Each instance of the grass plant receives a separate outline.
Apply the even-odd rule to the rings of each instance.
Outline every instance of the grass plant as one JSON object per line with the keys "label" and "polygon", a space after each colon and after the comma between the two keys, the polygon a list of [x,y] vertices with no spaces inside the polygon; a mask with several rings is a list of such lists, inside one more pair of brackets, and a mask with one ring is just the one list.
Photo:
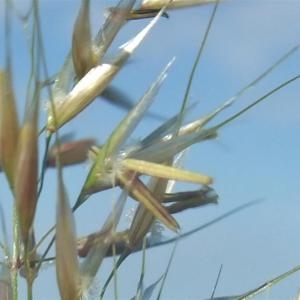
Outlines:
{"label": "grass plant", "polygon": [[[2,47],[5,54],[5,62],[0,71],[0,165],[13,199],[12,228],[8,230],[5,220],[5,213],[1,210],[1,245],[2,253],[0,288],[0,299],[20,300],[19,291],[20,280],[26,280],[27,300],[34,299],[35,284],[46,262],[54,262],[60,299],[87,299],[104,260],[112,256],[115,263],[95,298],[105,299],[106,288],[114,281],[115,299],[123,299],[118,290],[118,271],[124,261],[137,252],[143,252],[141,272],[136,294],[132,299],[149,299],[157,291],[156,299],[163,299],[163,291],[175,251],[175,247],[165,271],[152,285],[146,285],[143,279],[149,268],[145,259],[148,249],[170,243],[175,245],[186,237],[253,204],[242,205],[212,221],[189,232],[182,232],[176,214],[186,214],[185,210],[198,208],[219,202],[214,186],[214,175],[184,169],[181,156],[191,147],[198,147],[200,143],[217,138],[222,128],[287,86],[299,79],[300,75],[289,78],[251,103],[228,117],[217,119],[228,108],[234,105],[236,101],[298,50],[298,44],[241,90],[209,113],[190,122],[185,121],[193,105],[190,101],[191,90],[207,41],[219,3],[213,0],[173,0],[168,1],[146,0],[139,2],[132,0],[122,0],[113,7],[109,7],[106,19],[96,34],[91,26],[90,13],[92,3],[88,0],[82,0],[71,35],[71,48],[62,67],[54,75],[49,73],[40,11],[44,1],[30,0],[28,11],[20,12],[17,8],[17,1],[6,0],[4,4],[3,30],[5,37]],[[133,132],[144,119],[154,115],[148,110],[172,70],[175,59],[171,58],[138,101],[130,103],[111,83],[121,71],[126,72],[126,66],[135,52],[162,18],[170,18],[172,10],[211,4],[212,13],[190,73],[180,109],[175,116],[166,116],[155,129],[135,143],[131,142]],[[126,107],[127,113],[114,128],[109,128],[110,136],[100,144],[95,141],[100,137],[86,138],[77,140],[64,135],[61,130],[79,116],[101,94],[117,106]],[[19,120],[14,80],[18,75],[13,66],[11,27],[15,17],[23,27],[28,43],[29,66],[26,90],[23,121]],[[121,193],[114,200],[101,228],[81,238],[75,232],[79,226],[75,213],[88,203],[91,197],[110,189],[116,190]],[[56,205],[56,218],[54,226],[41,236],[36,234],[36,214],[43,214],[38,205],[48,188],[47,173],[50,168],[56,168],[57,198],[51,205]],[[76,200],[69,199],[64,179],[64,168],[89,161],[87,171]],[[116,47],[114,43],[121,34],[124,26],[138,19],[147,19],[148,23],[128,41]],[[248,299],[300,269],[296,267],[286,273],[242,295],[210,299]],[[119,228],[128,200],[137,205],[130,224],[124,229]],[[154,238],[157,224],[173,232],[175,237],[157,242]],[[196,184],[198,189],[174,192],[174,186],[176,181]],[[45,113],[42,103],[43,96],[48,99]]]}

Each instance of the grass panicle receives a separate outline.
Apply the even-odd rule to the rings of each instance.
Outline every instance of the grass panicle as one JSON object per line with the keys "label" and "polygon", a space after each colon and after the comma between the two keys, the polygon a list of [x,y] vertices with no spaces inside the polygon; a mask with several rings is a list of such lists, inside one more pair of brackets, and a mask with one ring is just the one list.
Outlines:
{"label": "grass panicle", "polygon": [[[242,89],[206,114],[187,120],[195,105],[190,103],[192,86],[210,34],[218,5],[227,1],[206,0],[121,0],[114,6],[108,7],[101,27],[93,28],[92,12],[93,2],[88,0],[81,0],[69,38],[70,48],[62,66],[52,77],[49,73],[43,31],[40,12],[44,1],[30,0],[28,11],[20,13],[15,2],[7,0],[4,5],[4,38],[5,66],[0,66],[0,169],[5,175],[13,199],[11,230],[7,230],[1,206],[1,230],[3,237],[0,242],[2,253],[0,268],[0,298],[6,300],[18,300],[21,276],[27,281],[27,300],[33,299],[37,278],[43,275],[42,266],[54,262],[57,289],[61,299],[86,299],[103,269],[103,261],[110,258],[113,262],[112,268],[101,277],[101,288],[97,293],[96,298],[104,299],[110,283],[114,278],[114,297],[119,298],[119,269],[132,253],[142,252],[142,261],[136,293],[132,299],[151,299],[157,290],[157,299],[161,299],[167,283],[166,279],[172,268],[177,243],[184,243],[185,238],[221,221],[257,203],[257,201],[240,205],[214,219],[187,231],[181,231],[178,215],[212,204],[218,204],[218,194],[214,187],[214,175],[206,175],[204,170],[187,170],[183,165],[183,159],[191,147],[219,137],[223,128],[288,86],[299,81],[300,75],[296,74],[226,117],[225,112],[229,107],[234,110],[234,106],[238,100],[266,77],[300,48],[298,43]],[[136,102],[128,96],[130,91],[119,87],[115,78],[121,73],[126,73],[128,63],[149,34],[155,34],[154,27],[164,18],[172,18],[172,9],[200,7],[214,3],[206,29],[189,74],[179,110],[172,118],[164,113],[153,113],[150,109],[165,83],[174,71],[175,57],[170,60]],[[63,135],[72,121],[96,99],[105,100],[125,110],[125,116],[111,128],[106,128],[110,133],[101,145],[96,142],[104,137],[96,136],[75,138],[71,135]],[[104,190],[114,189],[108,211],[101,226],[77,236],[77,231],[86,230],[77,220],[77,211],[93,197],[102,200]],[[26,78],[21,78],[27,85],[26,93],[20,100],[15,82],[20,82],[17,76],[24,75],[15,66],[12,34],[13,14],[23,27],[29,62]],[[45,195],[44,191],[52,188],[48,175],[50,168],[56,168],[57,195],[55,201],[48,201],[48,206],[56,204],[55,223],[41,238],[36,216],[43,213],[38,205]],[[163,273],[147,285],[147,275],[151,270],[151,258],[148,254],[148,249],[173,243],[174,247]],[[300,270],[298,266],[243,294],[226,297],[215,297],[215,289],[211,299],[249,299]],[[72,172],[72,166],[83,163],[87,165],[81,169],[83,175],[76,198],[68,200],[65,167]],[[158,122],[148,133],[138,139],[134,138],[135,131],[148,116]],[[125,27],[131,22],[137,24],[138,29],[120,42]],[[129,200],[134,206],[134,211],[129,223],[123,222]],[[128,88],[139,83],[127,73]],[[176,191],[178,181],[193,185]],[[42,98],[47,98],[46,113],[41,108]],[[19,105],[24,114],[22,123],[18,118]],[[44,139],[46,143],[42,154],[39,146]],[[169,229],[170,238],[164,235],[164,229]],[[151,56],[141,56],[143,60],[151,61]],[[106,127],[103,123],[91,125]],[[100,221],[87,219],[91,223]],[[79,133],[84,126],[79,126]]]}

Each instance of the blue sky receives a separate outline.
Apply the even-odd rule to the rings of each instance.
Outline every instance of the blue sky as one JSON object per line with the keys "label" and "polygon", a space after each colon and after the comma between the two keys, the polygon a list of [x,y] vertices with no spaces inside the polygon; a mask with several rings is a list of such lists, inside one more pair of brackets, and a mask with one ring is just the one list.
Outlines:
{"label": "blue sky", "polygon": [[[283,89],[225,128],[221,129],[217,140],[193,146],[186,156],[184,165],[186,169],[207,173],[215,178],[214,187],[219,195],[219,205],[185,212],[177,216],[183,232],[205,223],[239,205],[262,198],[262,202],[179,242],[162,299],[206,299],[210,297],[219,268],[224,265],[216,296],[234,295],[245,292],[299,264],[299,231],[300,189],[299,185],[300,153],[299,133],[300,127],[300,82],[298,81]],[[300,2],[295,0],[227,0],[219,6],[192,88],[190,101],[199,103],[187,118],[192,120],[212,110],[251,81],[284,54],[300,42]],[[171,58],[176,55],[176,60],[151,110],[167,117],[175,114],[179,110],[190,70],[212,10],[212,5],[199,8],[170,11],[170,19],[161,19],[144,43],[137,51],[128,65],[114,80],[114,85],[125,91],[134,101],[139,98]],[[46,50],[50,72],[55,73],[63,62],[70,45],[72,27],[80,1],[49,1],[43,0],[41,4]],[[71,122],[62,129],[63,134],[72,131],[76,133],[76,138],[93,137],[102,143],[125,112],[97,100],[75,120]],[[219,120],[232,114],[286,80],[300,73],[300,51],[294,54],[265,79],[252,89],[224,114]],[[92,198],[76,216],[78,234],[85,234],[100,227],[111,204],[112,194],[108,192]],[[49,171],[46,178],[49,189],[42,194],[36,221],[38,232],[43,233],[53,224],[55,209],[55,171]],[[25,50],[19,51],[25,46],[21,30],[14,31],[15,84],[19,102],[21,107],[26,86],[24,80],[28,71],[28,58]],[[142,257],[138,254],[129,258],[120,269],[119,282],[120,299],[128,299],[134,295]],[[152,249],[147,253],[146,283],[151,283],[159,277],[165,268],[173,246]],[[300,288],[300,275],[295,275],[255,299],[294,299]],[[76,198],[87,164],[72,168],[67,168],[64,173],[70,201]],[[38,280],[35,299],[58,299],[54,288],[50,287],[49,282],[53,277],[52,268],[47,268]],[[135,21],[126,26],[112,47],[116,47],[131,37],[149,21]],[[92,1],[93,27],[97,28],[103,21],[103,6],[113,5],[115,1]],[[147,118],[133,135],[132,141],[138,140],[161,123]],[[100,284],[106,279],[106,274],[111,267],[111,260],[106,260],[98,278]],[[0,188],[0,203],[6,208],[7,189]],[[193,187],[178,184],[177,190]],[[0,3],[0,15],[2,19],[3,3]],[[173,236],[169,231],[164,230],[165,236]],[[18,5],[26,5],[26,1],[17,1]],[[4,179],[0,177],[1,186],[5,186]],[[0,44],[4,37],[1,31]]]}

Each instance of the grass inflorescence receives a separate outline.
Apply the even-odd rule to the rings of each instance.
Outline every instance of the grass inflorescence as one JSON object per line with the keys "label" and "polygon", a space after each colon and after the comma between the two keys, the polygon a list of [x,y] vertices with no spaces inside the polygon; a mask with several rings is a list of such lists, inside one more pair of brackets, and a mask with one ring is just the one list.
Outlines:
{"label": "grass inflorescence", "polygon": [[[163,290],[175,251],[175,247],[165,271],[153,284],[145,287],[144,278],[149,267],[146,262],[147,249],[169,243],[177,244],[180,240],[253,204],[242,205],[212,221],[189,232],[182,232],[175,215],[218,202],[218,196],[214,188],[214,174],[207,174],[199,170],[194,171],[183,168],[181,157],[192,146],[218,137],[222,128],[255,106],[286,86],[299,79],[300,75],[290,78],[229,117],[212,124],[215,119],[298,49],[298,44],[235,95],[209,113],[190,122],[186,122],[186,116],[194,105],[189,102],[192,84],[204,51],[219,3],[213,0],[169,1],[144,0],[139,3],[133,0],[122,0],[114,7],[108,7],[105,21],[94,36],[90,14],[92,3],[88,0],[82,0],[70,34],[71,46],[63,66],[53,75],[49,74],[42,31],[40,9],[44,1],[31,0],[27,12],[20,12],[13,1],[6,0],[4,6],[5,64],[0,71],[0,165],[13,199],[12,237],[8,237],[3,213],[1,217],[3,236],[1,247],[4,257],[1,263],[0,292],[1,299],[19,299],[19,281],[24,277],[27,284],[27,299],[33,299],[36,280],[42,273],[42,266],[50,261],[55,261],[57,285],[61,299],[84,299],[89,293],[105,258],[114,256],[114,264],[96,297],[105,298],[106,289],[114,277],[115,289],[115,298],[121,297],[118,293],[118,270],[128,257],[139,251],[143,253],[141,272],[134,299],[149,299],[157,287],[158,291],[157,299],[163,298]],[[123,94],[112,86],[112,81],[121,71],[126,72],[127,63],[160,20],[170,18],[173,10],[211,4],[212,13],[189,76],[179,112],[174,116],[163,117],[154,115],[161,125],[135,143],[131,143],[132,133],[144,119],[153,116],[149,109],[167,78],[176,62],[176,58],[171,58],[137,102],[122,102]],[[115,105],[127,109],[126,115],[111,129],[107,139],[98,144],[99,137],[89,137],[77,140],[61,131],[91,105],[101,94]],[[30,58],[29,77],[23,79],[27,84],[23,121],[19,121],[17,107],[20,103],[15,96],[14,78],[19,75],[12,66],[14,59],[11,54],[12,43],[10,29],[13,18],[17,18],[23,26],[28,45],[28,53]],[[77,236],[76,211],[87,205],[91,196],[110,189],[121,191],[109,209],[101,228],[82,237]],[[47,173],[50,168],[56,168],[56,200],[49,204],[56,206],[56,218],[54,226],[41,236],[35,221],[37,214],[43,214],[38,205],[48,188]],[[64,167],[80,164],[89,161],[87,173],[82,182],[76,200],[69,199],[64,179]],[[145,18],[149,22],[130,39],[116,48],[113,42],[120,36],[125,25]],[[267,286],[271,286],[300,268],[296,267],[290,271],[249,292],[227,299],[244,299],[255,295]],[[127,228],[119,227],[128,200],[137,206]],[[157,223],[173,232],[174,237],[167,240],[154,240]],[[172,190],[177,181],[192,183],[198,188],[176,192]],[[45,112],[40,102],[45,95],[48,99]],[[150,179],[146,183],[145,176]]]}

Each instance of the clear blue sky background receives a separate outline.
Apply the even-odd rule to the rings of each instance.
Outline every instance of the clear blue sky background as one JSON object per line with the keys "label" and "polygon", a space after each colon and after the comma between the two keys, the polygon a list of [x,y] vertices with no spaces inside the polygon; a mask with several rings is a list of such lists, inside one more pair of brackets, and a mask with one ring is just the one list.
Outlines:
{"label": "clear blue sky background", "polygon": [[[300,201],[299,173],[300,167],[300,145],[299,141],[300,123],[300,80],[280,91],[221,131],[218,140],[193,146],[186,155],[184,168],[205,173],[215,177],[214,187],[219,195],[219,205],[185,212],[177,216],[183,232],[205,223],[239,205],[262,198],[262,203],[247,209],[184,240],[179,243],[163,295],[163,299],[205,299],[210,297],[219,268],[224,265],[215,296],[236,295],[247,291],[300,263],[299,221]],[[189,116],[190,121],[212,110],[251,81],[285,53],[300,42],[300,2],[295,0],[227,0],[219,6],[193,85],[190,101],[199,103]],[[129,64],[114,80],[114,84],[123,90],[134,100],[138,99],[172,57],[176,55],[176,60],[162,89],[151,110],[168,117],[178,113],[189,74],[213,6],[206,6],[170,12],[170,19],[161,19],[144,43],[137,51]],[[70,46],[72,28],[80,1],[42,0],[41,7],[49,71],[54,74],[62,64]],[[125,115],[123,111],[97,100],[75,120],[63,128],[62,133],[75,132],[76,138],[95,137],[100,143],[104,141],[115,125]],[[298,51],[233,106],[219,120],[235,112],[286,80],[300,73],[300,55]],[[85,234],[100,227],[111,205],[112,193],[108,192],[93,197],[76,215],[78,235]],[[25,79],[28,74],[28,54],[24,46],[24,36],[17,26],[13,32],[14,44],[15,85],[20,108],[23,104],[26,86]],[[42,195],[36,220],[38,234],[45,232],[54,222],[56,196],[55,185],[55,171],[48,171],[47,178],[48,189]],[[134,295],[140,270],[141,254],[129,258],[119,270],[119,299],[128,299]],[[160,276],[165,269],[172,247],[167,246],[150,250],[147,255],[146,282],[150,284]],[[255,299],[294,299],[300,288],[300,274],[296,274]],[[49,267],[42,272],[37,281],[35,299],[47,300],[58,299],[55,283],[53,268]],[[75,201],[80,185],[87,170],[87,164],[65,170],[64,175],[71,203]],[[103,21],[103,7],[114,5],[115,1],[92,1],[93,28],[97,28]],[[135,21],[125,27],[113,47],[120,45],[142,28],[149,21]],[[142,137],[161,123],[147,118],[134,134],[132,141]],[[1,174],[0,200],[7,212],[7,224],[9,219],[10,199]],[[113,262],[109,259],[104,262],[97,283],[102,284]],[[3,0],[0,4],[0,18],[3,19]],[[20,7],[26,6],[27,1],[16,1]],[[178,185],[178,190],[194,187]],[[3,34],[1,30],[0,42],[2,46]],[[165,236],[173,235],[166,229]],[[1,48],[1,66],[3,66],[3,57]]]}

